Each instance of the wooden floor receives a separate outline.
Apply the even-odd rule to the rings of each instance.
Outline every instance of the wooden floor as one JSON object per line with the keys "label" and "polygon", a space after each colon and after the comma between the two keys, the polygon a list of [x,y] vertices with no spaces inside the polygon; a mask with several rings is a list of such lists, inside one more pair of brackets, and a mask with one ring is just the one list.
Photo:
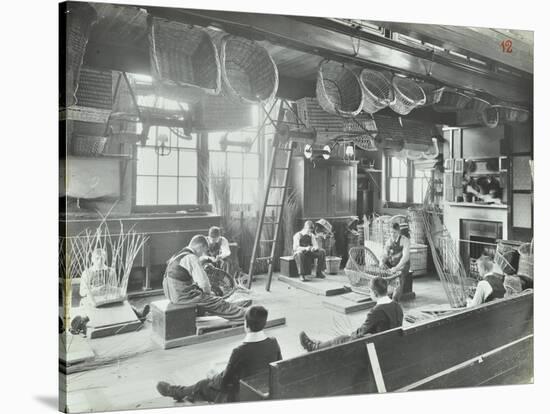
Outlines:
{"label": "wooden floor", "polygon": [[[235,336],[201,344],[166,350],[159,349],[150,339],[151,326],[149,321],[139,331],[89,341],[97,357],[93,363],[94,368],[68,375],[68,412],[97,411],[163,407],[186,404],[176,404],[171,399],[162,397],[156,391],[156,383],[161,380],[186,385],[202,379],[210,368],[221,370],[230,356],[231,350],[241,342],[243,336]],[[250,295],[240,294],[235,299],[250,297],[257,303],[266,306],[271,312],[284,315],[287,321],[286,325],[267,330],[267,334],[278,339],[284,359],[304,352],[299,343],[298,334],[303,330],[314,337],[325,339],[337,334],[348,333],[361,324],[368,310],[346,315],[329,310],[321,303],[326,297],[312,294],[278,281],[275,274],[270,292],[265,292],[265,277],[259,276],[255,281]],[[413,288],[416,293],[416,299],[403,304],[405,312],[415,308],[448,303],[443,289],[437,277],[432,275],[414,278]],[[159,297],[131,301],[139,307]],[[348,282],[344,275],[329,276],[330,280]]]}

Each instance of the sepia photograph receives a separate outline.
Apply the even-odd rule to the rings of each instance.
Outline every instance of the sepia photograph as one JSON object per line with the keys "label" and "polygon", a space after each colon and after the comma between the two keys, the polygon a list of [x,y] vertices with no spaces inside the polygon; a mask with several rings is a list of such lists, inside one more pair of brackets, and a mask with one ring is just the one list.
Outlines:
{"label": "sepia photograph", "polygon": [[308,14],[263,13],[186,7],[184,0],[176,7],[73,1],[59,3],[59,173],[58,264],[59,411],[82,413],[255,402],[358,395],[423,391],[474,387],[534,384],[534,30],[373,20],[349,8],[343,18]]}

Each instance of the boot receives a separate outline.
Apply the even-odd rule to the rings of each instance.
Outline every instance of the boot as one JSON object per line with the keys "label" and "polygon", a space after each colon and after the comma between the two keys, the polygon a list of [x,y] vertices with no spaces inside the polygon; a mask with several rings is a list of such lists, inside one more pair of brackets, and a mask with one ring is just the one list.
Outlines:
{"label": "boot", "polygon": [[190,395],[188,395],[186,387],[179,387],[173,386],[166,382],[162,381],[157,383],[157,390],[161,395],[166,397],[170,397],[179,402],[186,400],[190,401]]}
{"label": "boot", "polygon": [[320,341],[314,340],[308,337],[306,333],[302,331],[299,335],[300,341],[301,344],[303,348],[309,352],[319,349]]}
{"label": "boot", "polygon": [[308,280],[305,276],[305,275],[300,274],[299,277],[302,282],[308,282]]}

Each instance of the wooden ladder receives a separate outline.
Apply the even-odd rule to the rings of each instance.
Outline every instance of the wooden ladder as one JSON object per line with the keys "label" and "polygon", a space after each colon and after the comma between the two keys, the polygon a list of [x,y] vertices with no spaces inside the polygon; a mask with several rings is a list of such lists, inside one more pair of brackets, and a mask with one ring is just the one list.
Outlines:
{"label": "wooden ladder", "polygon": [[[268,264],[268,277],[265,289],[269,292],[272,278],[274,259],[276,252],[280,231],[280,226],[283,216],[283,211],[287,193],[293,153],[296,143],[291,140],[285,143],[281,143],[275,138],[270,164],[268,179],[262,208],[258,225],[256,231],[248,275],[248,288],[251,287],[254,266],[257,261],[265,260]],[[262,245],[271,245],[269,256],[258,257]],[[277,212],[270,217],[266,215],[267,209],[273,209]],[[263,234],[271,234],[273,238],[262,239]],[[279,171],[283,173],[282,180],[278,180],[277,173]],[[281,166],[279,161],[284,155],[284,166]],[[272,232],[264,231],[266,227],[272,227]],[[272,199],[279,193],[278,201]]]}

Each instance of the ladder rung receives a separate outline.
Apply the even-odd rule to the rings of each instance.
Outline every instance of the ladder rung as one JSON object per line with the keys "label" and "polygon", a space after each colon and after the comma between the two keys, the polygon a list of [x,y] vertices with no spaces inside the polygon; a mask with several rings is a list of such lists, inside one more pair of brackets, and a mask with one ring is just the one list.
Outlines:
{"label": "ladder rung", "polygon": [[281,207],[284,205],[280,204],[267,204],[264,206],[269,207]]}
{"label": "ladder rung", "polygon": [[260,242],[265,243],[272,243],[276,241],[277,240],[272,239],[274,240],[260,240]]}
{"label": "ladder rung", "polygon": [[257,257],[256,260],[268,260],[272,261],[272,257],[271,256],[267,256],[265,257]]}
{"label": "ladder rung", "polygon": [[289,170],[289,168],[283,167],[274,167],[274,169],[279,170]]}
{"label": "ladder rung", "polygon": [[289,152],[294,150],[290,148],[289,148],[278,148],[279,151],[284,151]]}
{"label": "ladder rung", "polygon": [[278,189],[283,189],[283,188],[287,189],[290,187],[284,186],[271,186],[268,188],[273,189],[273,188]]}
{"label": "ladder rung", "polygon": [[266,225],[275,225],[280,223],[278,221],[274,222],[265,222],[265,220],[263,224]]}

